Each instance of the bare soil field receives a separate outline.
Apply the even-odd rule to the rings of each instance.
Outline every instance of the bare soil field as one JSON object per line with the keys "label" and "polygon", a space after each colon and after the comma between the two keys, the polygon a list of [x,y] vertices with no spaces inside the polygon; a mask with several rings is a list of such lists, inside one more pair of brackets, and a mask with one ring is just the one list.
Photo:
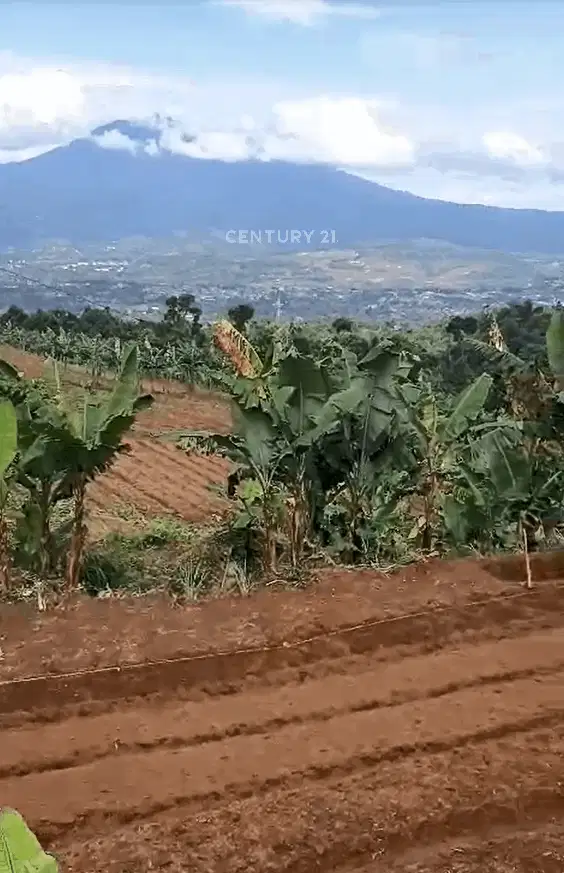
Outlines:
{"label": "bare soil field", "polygon": [[163,442],[158,436],[174,430],[215,431],[224,432],[229,429],[229,410],[225,403],[211,395],[203,395],[186,391],[182,394],[163,391],[158,394],[152,385],[156,401],[153,407],[140,416],[128,441],[131,450],[120,457],[114,466],[90,485],[88,494],[90,515],[95,523],[95,530],[101,533],[115,528],[115,516],[132,510],[146,517],[173,515],[186,521],[196,522],[222,512],[227,504],[211,488],[225,484],[230,464],[223,458],[188,456],[170,443]]}
{"label": "bare soil field", "polygon": [[[129,440],[131,451],[121,457],[112,469],[89,486],[88,501],[92,534],[95,539],[115,529],[125,533],[136,516],[144,518],[171,515],[190,522],[200,521],[222,512],[226,504],[211,488],[225,483],[229,465],[224,459],[189,457],[170,444],[160,441],[159,436],[171,430],[228,431],[230,424],[230,413],[226,402],[211,393],[189,389],[181,384],[159,380],[144,380],[143,389],[156,397],[153,407],[140,416]],[[5,346],[0,346],[0,357],[9,361],[31,379],[44,375],[45,362],[40,357]],[[77,367],[69,367],[62,371],[62,378],[71,388],[81,389],[88,381],[88,375]],[[104,379],[101,387],[109,387],[112,381]]]}
{"label": "bare soil field", "polygon": [[162,600],[80,601],[43,615],[21,606],[3,607],[0,626],[0,795],[4,804],[18,808],[65,869],[78,873],[135,873],[150,871],[225,873],[308,873],[312,871],[442,873],[562,873],[564,852],[564,564],[561,553],[535,557],[536,588],[530,592],[522,589],[523,564],[514,559],[484,562],[429,563],[387,578],[372,572],[326,571],[307,592],[264,591],[249,599],[229,599],[173,610]]}
{"label": "bare soil field", "polygon": [[4,344],[0,344],[0,358],[10,363],[19,370],[24,373],[27,378],[40,378],[44,375],[45,361],[41,357]]}

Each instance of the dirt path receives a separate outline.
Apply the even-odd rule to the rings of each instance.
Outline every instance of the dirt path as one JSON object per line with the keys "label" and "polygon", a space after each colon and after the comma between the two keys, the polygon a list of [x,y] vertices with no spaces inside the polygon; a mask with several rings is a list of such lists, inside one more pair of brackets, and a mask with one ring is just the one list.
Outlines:
{"label": "dirt path", "polygon": [[[33,657],[66,626],[79,634],[80,608],[42,619],[43,636],[30,640],[26,668],[35,667],[36,679],[15,668],[17,621],[2,625],[4,663],[0,665],[0,792],[4,803],[17,807],[72,873],[131,873],[142,870],[229,873],[309,873],[314,870],[365,873],[516,873],[561,873],[564,850],[564,590],[559,581],[542,583],[530,595],[497,582],[475,564],[427,566],[415,589],[391,578],[377,610],[376,576],[363,601],[358,594],[359,577],[352,577],[334,594],[341,607],[327,601],[328,579],[312,592],[274,595],[270,617],[261,599],[215,603],[194,612],[170,612],[169,662],[138,665],[140,648],[117,670],[111,668],[112,651],[94,673],[89,671],[85,650],[66,673],[60,660],[58,676],[41,677]],[[114,603],[113,622],[98,627],[96,641],[111,641],[125,607]],[[472,565],[478,582],[472,593],[446,581],[469,573]],[[182,661],[177,632],[191,621],[199,633],[185,642]],[[239,653],[217,651],[226,638],[239,643]],[[199,635],[205,625],[215,629],[217,644]],[[357,626],[343,627],[343,619],[353,619],[355,590]],[[342,624],[330,630],[329,619],[336,609]],[[135,625],[133,606],[128,606],[129,629]],[[165,629],[164,609],[153,618]]]}

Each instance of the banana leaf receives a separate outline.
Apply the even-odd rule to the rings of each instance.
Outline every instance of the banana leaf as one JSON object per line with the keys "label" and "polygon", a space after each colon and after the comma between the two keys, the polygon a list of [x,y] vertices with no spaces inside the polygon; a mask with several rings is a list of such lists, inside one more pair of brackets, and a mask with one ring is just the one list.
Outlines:
{"label": "banana leaf", "polygon": [[0,814],[0,873],[59,873],[58,865],[54,857],[44,852],[39,842],[22,817],[16,810],[4,809]]}

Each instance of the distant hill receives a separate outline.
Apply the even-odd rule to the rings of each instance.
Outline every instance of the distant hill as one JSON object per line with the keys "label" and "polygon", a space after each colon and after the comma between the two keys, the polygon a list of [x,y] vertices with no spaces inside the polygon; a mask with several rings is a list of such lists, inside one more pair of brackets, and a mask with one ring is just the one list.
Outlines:
{"label": "distant hill", "polygon": [[497,251],[554,254],[564,253],[564,214],[455,204],[421,198],[382,186],[326,166],[261,161],[229,162],[191,158],[155,148],[150,155],[142,147],[159,141],[160,131],[127,122],[116,122],[92,132],[97,137],[122,135],[138,145],[138,150],[102,148],[93,138],[83,138],[24,162],[0,165],[0,250],[10,247],[31,248],[49,239],[66,240],[75,244],[116,240],[136,236],[163,238],[182,231],[205,239],[214,233],[218,237],[230,230],[312,230],[320,242],[322,230],[334,231],[338,247],[388,240],[403,241],[425,238]]}

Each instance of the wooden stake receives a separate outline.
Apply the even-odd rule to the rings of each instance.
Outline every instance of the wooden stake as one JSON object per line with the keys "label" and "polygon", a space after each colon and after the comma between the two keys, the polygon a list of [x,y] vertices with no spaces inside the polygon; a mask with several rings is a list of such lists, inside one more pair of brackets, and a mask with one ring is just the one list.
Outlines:
{"label": "wooden stake", "polygon": [[526,588],[530,590],[533,586],[532,581],[532,573],[530,555],[528,548],[526,529],[521,518],[519,523],[521,534],[525,559],[526,573]]}

